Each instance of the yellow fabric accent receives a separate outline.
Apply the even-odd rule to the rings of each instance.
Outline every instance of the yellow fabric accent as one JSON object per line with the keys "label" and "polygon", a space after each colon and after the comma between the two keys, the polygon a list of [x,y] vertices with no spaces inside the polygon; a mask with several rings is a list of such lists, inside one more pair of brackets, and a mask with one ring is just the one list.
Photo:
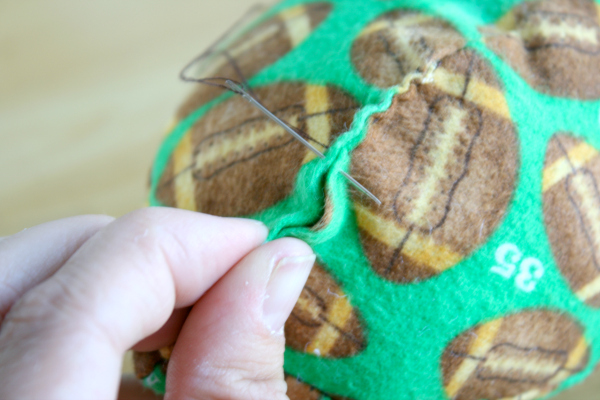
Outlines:
{"label": "yellow fabric accent", "polygon": [[508,397],[500,399],[501,400],[533,400],[538,399],[549,393],[550,392],[543,392],[538,389],[534,389],[529,391],[528,391],[516,396],[512,397]]}
{"label": "yellow fabric accent", "polygon": [[577,291],[576,295],[581,301],[586,301],[597,295],[600,291],[600,276],[597,277]]}
{"label": "yellow fabric accent", "polygon": [[306,312],[310,315],[312,319],[317,319],[320,315],[323,309],[317,305],[315,301],[312,301],[301,295],[296,304],[302,311]]}
{"label": "yellow fabric accent", "polygon": [[426,60],[424,54],[417,51],[415,51],[415,47],[413,43],[413,37],[414,33],[410,27],[399,25],[394,25],[392,32],[393,32],[396,43],[400,45],[401,52],[404,60],[409,63],[408,70],[418,70],[422,66],[426,64]]}
{"label": "yellow fabric accent", "polygon": [[[496,336],[502,324],[503,319],[498,319],[485,324],[475,331],[475,338],[470,347],[468,353],[473,357],[484,358],[493,345]],[[481,361],[469,358],[464,358],[459,367],[448,383],[445,388],[448,397],[452,398],[457,395],[463,386],[477,367]]]}
{"label": "yellow fabric accent", "polygon": [[355,210],[356,212],[358,225],[372,236],[390,247],[395,248],[399,246],[403,238],[408,234],[409,231],[397,225],[392,221],[387,220],[373,213],[367,208],[355,202]]}
{"label": "yellow fabric accent", "polygon": [[[465,99],[485,108],[506,119],[510,119],[510,112],[506,100],[502,91],[476,79],[471,79],[465,95]],[[444,68],[438,67],[433,73],[433,79],[436,86],[443,91],[451,95],[458,97],[462,95],[466,83],[466,79],[464,75],[457,74],[449,71]]]}
{"label": "yellow fabric accent", "polygon": [[435,161],[427,169],[425,173],[426,179],[419,186],[418,195],[412,205],[412,210],[407,217],[408,221],[418,226],[423,227],[428,223],[423,219],[431,210],[434,204],[432,200],[435,195],[440,181],[447,173],[447,164],[455,159],[452,156],[455,149],[461,145],[459,140],[461,131],[464,131],[463,119],[467,116],[465,111],[452,106],[449,110],[450,116],[444,121],[443,130],[439,136],[438,146],[432,151],[431,158]]}
{"label": "yellow fabric accent", "polygon": [[336,326],[342,329],[352,315],[353,309],[346,297],[342,292],[338,291],[337,296],[331,307],[327,317],[330,324],[324,323],[311,342],[307,347],[306,352],[313,353],[322,356],[326,355],[331,351],[340,335],[340,331],[333,326]]}
{"label": "yellow fabric accent", "polygon": [[593,243],[593,251],[597,259],[600,259],[600,199],[596,190],[596,183],[593,177],[588,174],[578,173],[571,178],[572,186],[581,200],[580,210],[582,217],[586,220],[589,230],[588,232]]}
{"label": "yellow fabric accent", "polygon": [[516,26],[516,20],[514,10],[513,12],[512,10],[507,13],[499,20],[497,21],[496,26],[502,31],[506,32],[510,31],[515,30]]}
{"label": "yellow fabric accent", "polygon": [[166,346],[159,349],[159,352],[162,358],[169,360],[171,356],[173,348],[172,346]]}
{"label": "yellow fabric accent", "polygon": [[[305,92],[305,108],[307,116],[306,120],[308,135],[317,141],[326,145],[330,143],[331,127],[330,115],[326,113],[330,109],[329,96],[329,92],[327,87],[323,86],[307,85]],[[309,150],[304,158],[303,163],[311,162],[316,156],[313,152]],[[323,146],[311,141],[312,145],[322,152],[326,150]]]}
{"label": "yellow fabric accent", "polygon": [[190,132],[186,132],[180,143],[173,153],[173,167],[175,179],[174,185],[175,199],[177,208],[194,211],[198,211],[195,200],[195,185],[192,166],[193,162],[193,151]]}
{"label": "yellow fabric accent", "polygon": [[280,12],[280,17],[283,21],[285,25],[293,47],[295,47],[305,40],[312,30],[309,16],[306,14],[306,10],[304,6],[299,6]]}
{"label": "yellow fabric accent", "polygon": [[577,40],[575,41],[587,42],[593,45],[597,45],[597,30],[591,27],[586,27],[580,24],[574,25],[566,21],[560,21],[560,23],[554,23],[545,17],[539,24],[528,23],[518,31],[525,41],[527,41],[540,36],[545,38],[558,37],[562,40],[567,38]]}
{"label": "yellow fabric accent", "polygon": [[510,113],[509,108],[503,93],[498,89],[488,85],[480,80],[475,79],[471,79],[470,83],[465,96],[465,99],[482,106],[508,120],[510,119]]}
{"label": "yellow fabric accent", "polygon": [[[443,245],[436,244],[431,237],[424,237],[413,231],[404,245],[403,250],[404,254],[419,263],[441,272],[451,267],[462,260],[462,256],[449,248]],[[365,207],[357,203],[355,205],[357,220],[359,227],[367,232],[372,236],[392,248],[397,248],[408,233],[408,230],[397,225],[395,222],[387,220],[373,213]]]}
{"label": "yellow fabric accent", "polygon": [[562,157],[543,170],[543,178],[542,189],[544,193],[557,183],[566,178],[569,174],[573,173],[573,168],[577,169],[580,168],[599,154],[597,150],[586,143],[581,143],[570,150],[567,157]]}
{"label": "yellow fabric accent", "polygon": [[558,362],[553,364],[547,361],[531,359],[525,359],[518,357],[513,357],[492,352],[488,356],[488,358],[485,362],[485,366],[493,370],[501,372],[519,371],[525,374],[539,374],[547,377],[552,375],[562,367]]}
{"label": "yellow fabric accent", "polygon": [[574,349],[570,351],[568,359],[565,365],[563,370],[561,371],[549,381],[549,385],[558,385],[570,376],[573,372],[567,371],[577,368],[587,353],[588,346],[586,341],[584,337],[581,337]]}
{"label": "yellow fabric accent", "polygon": [[419,24],[433,19],[431,16],[422,14],[413,14],[399,17],[393,21],[385,20],[375,22],[370,24],[360,33],[359,37],[365,36],[369,34],[379,32],[383,30],[396,28],[399,27],[407,27]]}
{"label": "yellow fabric accent", "polygon": [[578,367],[586,354],[587,354],[588,346],[587,342],[583,336],[579,340],[577,344],[570,353],[567,361],[564,367],[566,369],[573,369]]}
{"label": "yellow fabric accent", "polygon": [[462,75],[453,73],[442,67],[438,67],[433,74],[433,81],[435,85],[443,91],[453,96],[459,97],[462,95],[466,81],[465,77]]}
{"label": "yellow fabric accent", "polygon": [[[587,223],[586,226],[590,229],[589,233],[592,240],[592,247],[591,251],[595,254],[597,259],[600,259],[600,202],[594,189],[594,183],[593,178],[578,171],[571,179],[572,187],[581,200],[579,207],[579,211]],[[600,275],[576,292],[576,296],[583,301],[585,301],[600,293]]]}
{"label": "yellow fabric accent", "polygon": [[[207,148],[202,148],[196,157],[196,169],[200,169],[205,165],[227,156],[232,153],[244,153],[248,147],[257,147],[259,143],[267,141],[273,137],[283,135],[288,135],[282,127],[269,120],[261,129],[253,129],[249,132],[245,133],[234,140],[223,140],[215,139],[215,144]],[[293,125],[297,124],[298,116],[296,115],[288,119],[288,122]]]}
{"label": "yellow fabric accent", "polygon": [[282,11],[278,16],[283,20],[285,21],[287,20],[291,20],[306,15],[306,10],[305,6],[301,5],[293,7],[292,7]]}

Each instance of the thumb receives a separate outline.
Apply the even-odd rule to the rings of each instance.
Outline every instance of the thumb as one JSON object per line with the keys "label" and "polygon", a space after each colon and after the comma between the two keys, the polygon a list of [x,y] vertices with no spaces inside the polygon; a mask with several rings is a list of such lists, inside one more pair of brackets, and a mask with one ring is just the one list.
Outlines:
{"label": "thumb", "polygon": [[302,290],[315,260],[315,256],[309,246],[299,240],[287,238],[266,244],[250,253],[219,281],[192,309],[183,327],[173,350],[167,375],[166,398],[205,399],[260,399],[287,400],[283,369],[284,338],[283,328]]}

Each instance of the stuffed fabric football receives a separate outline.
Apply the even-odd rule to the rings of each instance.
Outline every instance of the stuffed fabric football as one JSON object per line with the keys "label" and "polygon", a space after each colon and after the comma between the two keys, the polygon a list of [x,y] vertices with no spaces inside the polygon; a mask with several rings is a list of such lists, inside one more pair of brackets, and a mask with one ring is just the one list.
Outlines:
{"label": "stuffed fabric football", "polygon": [[[541,399],[584,380],[594,369],[600,357],[600,6],[592,0],[331,0],[323,1],[287,0],[219,43],[201,77],[245,78],[253,96],[278,117],[287,122],[327,157],[320,159],[244,98],[216,87],[200,84],[180,109],[175,124],[159,150],[151,175],[150,205],[176,207],[223,216],[239,216],[262,220],[270,229],[270,240],[290,235],[308,242],[319,257],[285,328],[286,341],[285,368],[290,400],[350,399],[354,400]],[[136,355],[137,373],[147,386],[163,392],[170,349]],[[350,185],[340,171],[348,172],[382,202],[381,206]]]}

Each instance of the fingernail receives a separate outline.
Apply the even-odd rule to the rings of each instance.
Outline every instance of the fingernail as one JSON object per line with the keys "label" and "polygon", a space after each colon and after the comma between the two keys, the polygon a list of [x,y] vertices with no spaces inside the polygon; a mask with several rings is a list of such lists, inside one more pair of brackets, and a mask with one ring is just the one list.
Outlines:
{"label": "fingernail", "polygon": [[265,223],[262,222],[262,221],[249,218],[232,218],[230,219],[235,219],[243,221],[246,223],[250,223],[254,224],[265,231],[265,236],[268,236],[269,230]]}
{"label": "fingernail", "polygon": [[311,255],[282,258],[274,267],[267,285],[265,299],[263,303],[263,316],[265,324],[272,333],[277,334],[283,334],[283,327],[299,297],[317,257],[313,254]]}
{"label": "fingernail", "polygon": [[265,223],[259,220],[250,219],[246,219],[252,222],[257,225],[263,229],[264,229],[268,234],[269,230]]}

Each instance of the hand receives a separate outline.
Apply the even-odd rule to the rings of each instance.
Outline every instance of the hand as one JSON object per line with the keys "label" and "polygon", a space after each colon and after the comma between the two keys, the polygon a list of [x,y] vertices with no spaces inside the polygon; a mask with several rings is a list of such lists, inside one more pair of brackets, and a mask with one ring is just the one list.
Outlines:
{"label": "hand", "polygon": [[150,351],[175,343],[168,370],[166,399],[287,399],[282,367],[284,347],[283,327],[303,287],[315,259],[311,248],[297,239],[281,239],[263,245],[267,234],[265,226],[255,221],[216,217],[177,209],[156,208],[137,211],[117,220],[103,216],[83,216],[47,223],[0,240],[0,399],[113,399],[117,397],[122,358],[127,349]]}

